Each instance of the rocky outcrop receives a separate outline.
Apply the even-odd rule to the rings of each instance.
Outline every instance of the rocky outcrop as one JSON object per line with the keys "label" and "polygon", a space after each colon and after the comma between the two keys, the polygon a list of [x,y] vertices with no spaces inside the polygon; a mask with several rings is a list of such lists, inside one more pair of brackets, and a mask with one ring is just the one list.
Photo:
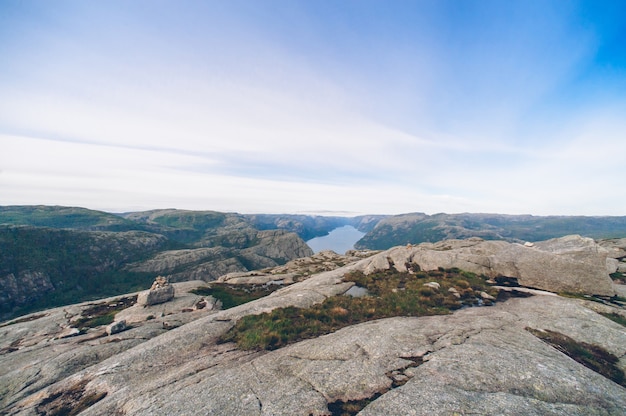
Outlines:
{"label": "rocky outcrop", "polygon": [[[127,330],[106,337],[106,326],[101,325],[90,327],[80,331],[71,325],[88,310],[102,304],[119,303],[120,298],[111,298],[53,309],[29,315],[0,325],[0,414],[15,401],[35,393],[86,368],[94,365],[166,332],[164,325],[180,326],[204,316],[215,313],[214,299],[201,297],[189,291],[205,284],[200,281],[171,284],[176,287],[176,297],[168,303],[145,307],[136,304],[116,314],[115,321],[126,321]],[[209,306],[200,309],[192,307],[202,299],[206,300]]]}
{"label": "rocky outcrop", "polygon": [[307,279],[312,275],[323,272],[334,270],[345,265],[371,256],[377,253],[373,251],[358,251],[354,250],[348,251],[345,255],[341,255],[329,250],[325,250],[317,253],[311,256],[298,258],[290,261],[283,265],[261,270],[242,272],[228,273],[219,277],[215,282],[233,285],[243,284],[246,285],[255,285],[272,283],[275,284],[290,284]]}
{"label": "rocky outcrop", "polygon": [[137,304],[144,306],[156,305],[167,302],[173,299],[175,294],[175,290],[174,286],[169,284],[168,280],[162,276],[158,276],[155,280],[150,289],[139,293],[137,300]]}
{"label": "rocky outcrop", "polygon": [[[626,330],[598,312],[626,316],[619,304],[587,302],[533,289],[534,297],[510,299],[490,307],[461,309],[449,315],[382,319],[351,326],[318,338],[302,341],[274,351],[241,351],[233,344],[216,341],[243,316],[262,313],[282,306],[309,307],[329,297],[344,294],[354,283],[342,281],[345,274],[357,270],[373,272],[376,267],[412,270],[421,257],[435,265],[436,255],[443,263],[436,267],[454,267],[455,262],[491,271],[493,256],[512,247],[510,243],[475,241],[450,241],[416,247],[398,247],[314,276],[279,290],[266,297],[223,311],[205,313],[206,308],[167,316],[169,303],[149,307],[152,314],[163,308],[162,313],[117,335],[118,341],[102,344],[108,337],[86,340],[83,335],[47,343],[27,344],[29,321],[0,327],[0,346],[16,348],[0,356],[0,366],[7,374],[0,376],[0,413],[34,415],[39,407],[79,384],[99,397],[81,415],[123,414],[128,415],[172,414],[309,415],[328,415],[337,403],[370,398],[360,415],[436,415],[467,414],[538,415],[623,415],[626,408],[626,388],[582,365],[537,337],[536,331],[555,331],[579,343],[597,346],[616,357],[618,367],[626,370]],[[98,351],[109,351],[118,344],[119,354],[92,357],[92,364],[67,368],[73,361],[61,352],[80,351],[83,359]],[[547,256],[577,259],[571,250],[541,250],[535,247],[523,247]],[[125,314],[144,312],[137,304],[117,314],[116,319],[126,319]],[[150,329],[161,335],[150,337],[143,335]]]}
{"label": "rocky outcrop", "polygon": [[[131,290],[141,284],[145,284],[146,273],[167,275],[172,282],[199,280],[211,281],[226,273],[246,271],[281,265],[293,259],[314,254],[304,241],[295,234],[280,230],[257,231],[242,215],[211,212],[167,210],[130,214],[124,219],[108,214],[73,208],[13,207],[9,210],[0,210],[0,218],[21,223],[49,224],[53,227],[68,227],[73,224],[65,216],[76,215],[74,227],[92,230],[4,225],[0,224],[0,302],[0,319],[6,319],[43,307],[55,306]],[[137,228],[130,231],[95,231],[91,229],[110,227],[115,229]],[[112,284],[112,274],[122,276]],[[54,296],[46,295],[54,289]]]}
{"label": "rocky outcrop", "polygon": [[312,250],[296,234],[278,230],[270,231],[254,231],[254,235],[248,242],[252,246],[245,248],[209,247],[193,249],[175,250],[164,251],[147,260],[129,265],[128,270],[134,272],[147,272],[167,275],[170,281],[177,282],[191,280],[197,280],[212,281],[223,275],[230,273],[243,272],[271,267],[276,267],[296,258],[309,256],[313,254]]}
{"label": "rocky outcrop", "polygon": [[485,241],[479,238],[472,238],[465,240],[447,240],[436,243],[425,243],[415,246],[410,245],[394,248],[365,260],[361,266],[366,273],[376,270],[393,267],[399,271],[407,271],[413,264],[424,270],[435,270],[439,267],[460,269],[486,275],[493,278],[500,277],[515,278],[520,285],[556,292],[565,292],[611,296],[615,295],[612,281],[609,276],[607,268],[607,251],[590,239],[577,236],[568,236],[535,244],[531,246],[501,241]]}
{"label": "rocky outcrop", "polygon": [[[122,268],[126,263],[144,258],[164,248],[168,243],[164,236],[139,231],[115,232],[85,231],[24,226],[0,226],[0,298],[0,319],[5,319],[31,308],[75,302],[85,298],[110,293],[111,273]],[[129,288],[135,286],[132,276],[128,274],[115,285]],[[146,276],[139,276],[136,280],[144,280]]]}
{"label": "rocky outcrop", "polygon": [[13,273],[0,277],[0,304],[7,306],[19,307],[28,304],[45,296],[56,289],[47,274],[41,271],[22,270],[18,272],[17,276]]}
{"label": "rocky outcrop", "polygon": [[599,240],[598,242],[603,248],[607,249],[608,253],[608,257],[620,260],[626,259],[626,238],[620,238],[618,239],[607,239]]}

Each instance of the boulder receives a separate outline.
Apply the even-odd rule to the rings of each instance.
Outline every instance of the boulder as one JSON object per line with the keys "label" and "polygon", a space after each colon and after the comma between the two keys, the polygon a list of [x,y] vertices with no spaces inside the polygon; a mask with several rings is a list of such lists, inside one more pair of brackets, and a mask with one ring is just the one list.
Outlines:
{"label": "boulder", "polygon": [[607,272],[606,257],[601,255],[558,253],[549,252],[534,248],[527,248],[517,244],[512,245],[490,257],[491,265],[490,275],[517,278],[519,285],[556,292],[563,292],[610,296],[615,294],[612,281]]}
{"label": "boulder", "polygon": [[164,277],[159,276],[155,280],[150,290],[139,293],[137,301],[137,304],[147,306],[163,303],[169,301],[174,298],[175,292],[174,286],[170,285]]}
{"label": "boulder", "polygon": [[439,268],[455,268],[495,278],[501,276],[517,279],[520,285],[555,292],[566,292],[610,296],[615,294],[612,281],[608,272],[615,267],[614,261],[607,262],[608,251],[589,238],[574,235],[535,243],[531,246],[501,241],[485,241],[479,238],[472,238],[465,240],[447,240],[436,243],[424,243],[417,246],[404,246],[396,247],[358,262],[357,268],[367,274],[378,270],[392,267],[401,272],[407,272],[410,265],[417,265],[422,270],[435,270]]}
{"label": "boulder", "polygon": [[626,258],[626,238],[618,238],[616,239],[610,239],[600,240],[598,243],[608,251],[608,256],[612,258],[618,259],[622,259]]}
{"label": "boulder", "polygon": [[112,335],[123,331],[127,329],[126,321],[125,320],[122,320],[114,322],[106,327],[106,332],[108,335]]}

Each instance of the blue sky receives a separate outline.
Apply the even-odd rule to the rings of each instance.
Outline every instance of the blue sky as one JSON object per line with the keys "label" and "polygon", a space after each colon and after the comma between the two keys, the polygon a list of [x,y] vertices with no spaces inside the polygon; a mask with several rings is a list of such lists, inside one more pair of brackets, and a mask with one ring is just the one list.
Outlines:
{"label": "blue sky", "polygon": [[116,212],[170,207],[245,212],[289,213],[330,211],[343,213],[482,212],[546,215],[626,215],[626,193],[621,190],[626,171],[626,4],[622,1],[294,1],[90,1],[0,0],[0,191],[0,205],[49,204],[82,206]]}

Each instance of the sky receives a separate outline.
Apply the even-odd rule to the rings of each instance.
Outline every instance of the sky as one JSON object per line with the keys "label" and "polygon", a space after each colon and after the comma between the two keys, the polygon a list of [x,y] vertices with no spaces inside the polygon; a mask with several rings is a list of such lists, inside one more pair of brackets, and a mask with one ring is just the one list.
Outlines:
{"label": "sky", "polygon": [[317,213],[336,215],[460,212],[547,215],[626,215],[626,5],[625,1],[525,0],[383,1],[353,0],[175,0],[0,0],[0,205],[64,205],[119,212],[166,208],[254,213]]}

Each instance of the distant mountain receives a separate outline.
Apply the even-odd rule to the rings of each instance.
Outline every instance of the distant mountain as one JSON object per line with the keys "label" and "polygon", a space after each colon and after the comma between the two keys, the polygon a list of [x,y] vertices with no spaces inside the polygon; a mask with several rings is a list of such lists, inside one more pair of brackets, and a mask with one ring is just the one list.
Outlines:
{"label": "distant mountain", "polygon": [[148,258],[160,251],[173,248],[172,244],[163,236],[139,231],[121,232],[90,231],[24,226],[13,226],[1,225],[0,231],[0,318],[43,307],[59,305],[141,289],[150,283],[153,276],[145,273],[128,273],[123,271],[123,266],[130,262]]}
{"label": "distant mountain", "polygon": [[257,228],[262,230],[269,229],[282,229],[297,233],[303,240],[309,240],[313,238],[327,235],[333,229],[347,225],[350,225],[363,232],[368,232],[382,219],[388,217],[381,215],[368,215],[352,217],[315,216],[309,215],[273,214],[254,214],[244,216]]}
{"label": "distant mountain", "polygon": [[117,215],[82,208],[39,206],[11,206],[0,208],[0,320],[34,310],[143,289],[149,286],[155,275],[167,275],[171,281],[200,280],[211,281],[225,273],[246,271],[281,265],[293,259],[314,254],[303,240],[295,234],[284,230],[258,230],[243,215],[210,211],[161,210]]}
{"label": "distant mountain", "polygon": [[145,288],[156,275],[164,275],[174,282],[193,280],[212,281],[226,273],[250,271],[283,264],[293,259],[310,255],[312,251],[303,240],[325,235],[337,227],[351,225],[367,234],[357,243],[356,248],[385,249],[398,245],[476,236],[486,239],[503,239],[509,241],[536,241],[571,234],[600,238],[626,237],[626,217],[577,217],[557,216],[545,217],[490,214],[443,214],[429,215],[418,213],[390,216],[369,215],[350,218],[301,215],[247,215],[209,211],[194,211],[170,209],[114,214],[77,207],[47,206],[0,206],[0,319],[47,307],[122,293]]}
{"label": "distant mountain", "polygon": [[460,239],[472,237],[480,237],[487,240],[502,239],[508,241],[537,241],[574,234],[595,238],[614,238],[626,236],[626,217],[588,216],[547,216],[484,214],[441,214],[429,215],[422,213],[412,213],[387,217],[380,220],[372,230],[356,243],[355,248],[386,249],[398,245],[434,242],[446,239]]}
{"label": "distant mountain", "polygon": [[54,228],[64,228],[88,230],[111,231],[126,231],[136,229],[138,225],[119,216],[114,214],[79,207],[45,206],[0,206],[0,224],[15,225],[25,225],[49,227]]}

